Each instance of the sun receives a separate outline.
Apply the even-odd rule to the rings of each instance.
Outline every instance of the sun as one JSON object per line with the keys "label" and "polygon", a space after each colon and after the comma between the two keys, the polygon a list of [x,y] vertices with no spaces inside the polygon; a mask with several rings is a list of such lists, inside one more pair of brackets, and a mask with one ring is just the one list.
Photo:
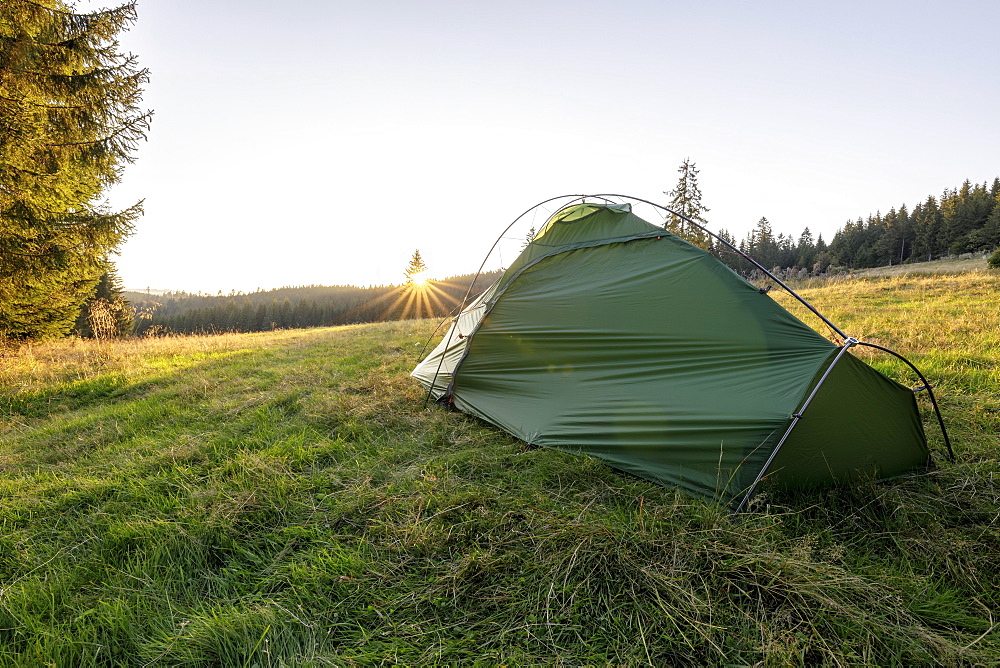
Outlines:
{"label": "sun", "polygon": [[426,288],[430,280],[427,271],[419,271],[409,276],[409,283],[413,288],[422,289]]}

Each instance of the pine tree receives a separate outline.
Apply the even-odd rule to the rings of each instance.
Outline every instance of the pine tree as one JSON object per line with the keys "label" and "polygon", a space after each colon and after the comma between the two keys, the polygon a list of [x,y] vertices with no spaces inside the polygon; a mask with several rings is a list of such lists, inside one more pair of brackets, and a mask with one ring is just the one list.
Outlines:
{"label": "pine tree", "polygon": [[900,248],[903,243],[902,231],[895,208],[891,208],[881,221],[878,238],[874,245],[875,260],[873,266],[882,266],[894,264],[900,253]]}
{"label": "pine tree", "polygon": [[767,269],[774,268],[779,261],[779,245],[773,234],[770,223],[766,217],[762,217],[751,232],[747,244],[747,254]]}
{"label": "pine tree", "polygon": [[1000,246],[1000,193],[995,198],[994,205],[990,214],[982,228],[970,234],[970,239],[973,245],[976,250],[989,250]]}
{"label": "pine tree", "polygon": [[119,54],[115,36],[136,20],[135,2],[90,14],[74,14],[62,0],[6,0],[0,4],[0,337],[15,339],[42,338],[63,335],[71,329],[82,305],[104,272],[106,258],[129,233],[135,219],[141,214],[141,203],[115,213],[99,202],[104,190],[119,180],[124,165],[131,162],[137,143],[145,137],[151,113],[138,110],[143,86],[147,80],[147,71],[139,68],[135,57]]}
{"label": "pine tree", "polygon": [[425,279],[427,268],[420,255],[419,250],[415,251],[404,274],[406,279],[406,285],[411,286],[422,283]]}
{"label": "pine tree", "polygon": [[[741,256],[724,244],[725,243],[721,243],[714,246],[712,250],[713,254],[734,271],[738,273],[742,271],[746,270],[747,266]],[[738,247],[736,240],[726,229],[720,229],[717,234],[721,240],[729,244],[734,248]]]}
{"label": "pine tree", "polygon": [[[697,183],[697,176],[699,172],[688,157],[677,170],[680,175],[677,185],[673,190],[663,193],[672,198],[667,208],[707,227],[707,222],[704,215],[710,210],[701,203],[702,194]],[[710,248],[710,237],[705,232],[676,215],[669,214],[664,228],[697,246],[704,248]]]}
{"label": "pine tree", "polygon": [[934,196],[929,196],[923,204],[916,207],[913,216],[915,232],[915,242],[914,255],[923,260],[925,255],[928,262],[941,251],[937,241],[943,221],[943,216],[939,208],[937,200]]}
{"label": "pine tree", "polygon": [[796,266],[810,270],[814,265],[817,252],[816,246],[810,229],[806,226],[800,236],[797,245],[797,249]]}

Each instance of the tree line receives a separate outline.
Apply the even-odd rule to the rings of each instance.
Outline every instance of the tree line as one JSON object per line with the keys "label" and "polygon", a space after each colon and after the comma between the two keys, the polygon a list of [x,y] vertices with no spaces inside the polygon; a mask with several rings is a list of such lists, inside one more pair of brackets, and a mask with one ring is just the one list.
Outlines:
{"label": "tree line", "polygon": [[401,286],[306,286],[224,295],[199,295],[180,292],[155,295],[133,292],[124,293],[132,304],[135,317],[133,333],[142,335],[269,331],[278,329],[320,327],[427,317],[438,318],[452,314],[469,291],[475,297],[499,277],[499,271],[477,275],[465,275],[419,285],[408,282]]}
{"label": "tree line", "polygon": [[884,216],[880,213],[848,223],[836,234],[830,245],[831,253],[840,265],[857,268],[930,260],[944,256],[986,252],[1000,246],[1000,178],[995,178],[991,186],[986,183],[974,185],[967,180],[957,189],[946,189],[939,199],[929,196],[910,211],[905,204],[891,209]]}
{"label": "tree line", "polygon": [[[722,229],[720,236],[765,266],[800,275],[821,275],[833,269],[856,269],[924,261],[970,253],[987,253],[1000,246],[1000,178],[995,178],[992,183],[974,184],[967,180],[958,188],[945,190],[939,198],[931,195],[910,210],[905,203],[884,213],[878,213],[846,223],[827,245],[821,236],[815,237],[807,226],[798,237],[781,233],[775,235],[766,217],[760,219],[752,230],[740,241]],[[748,264],[717,242],[712,249],[721,260],[739,272],[748,273]]]}

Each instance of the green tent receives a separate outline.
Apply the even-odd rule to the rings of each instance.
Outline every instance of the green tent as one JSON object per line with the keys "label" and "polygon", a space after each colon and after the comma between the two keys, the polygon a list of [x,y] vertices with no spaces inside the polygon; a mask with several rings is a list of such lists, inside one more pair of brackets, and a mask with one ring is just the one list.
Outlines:
{"label": "green tent", "polygon": [[928,466],[929,452],[913,391],[888,378],[847,352],[854,340],[837,347],[708,253],[633,214],[629,204],[581,203],[560,209],[494,285],[461,312],[440,344],[412,373],[434,397],[498,426],[530,444],[595,456],[612,466],[662,484],[678,486],[701,497],[741,506],[758,484],[794,487],[823,485],[860,476],[891,477]]}

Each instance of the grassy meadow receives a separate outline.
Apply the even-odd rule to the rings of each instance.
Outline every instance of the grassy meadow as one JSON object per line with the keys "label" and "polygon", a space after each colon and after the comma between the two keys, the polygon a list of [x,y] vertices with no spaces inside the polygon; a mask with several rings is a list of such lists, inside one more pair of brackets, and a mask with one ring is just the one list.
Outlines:
{"label": "grassy meadow", "polygon": [[[1000,273],[875,276],[805,286],[802,294],[850,335],[897,349],[916,363],[935,386],[956,453],[954,464],[945,460],[934,416],[924,413],[937,468],[910,478],[789,496],[759,496],[743,516],[614,471],[588,458],[531,448],[474,419],[423,403],[423,394],[408,376],[436,322],[414,321],[270,333],[95,342],[72,339],[0,353],[0,666],[156,665],[235,666],[417,664],[704,665],[998,665],[1000,657]],[[901,364],[874,354],[872,364],[912,385]]]}

